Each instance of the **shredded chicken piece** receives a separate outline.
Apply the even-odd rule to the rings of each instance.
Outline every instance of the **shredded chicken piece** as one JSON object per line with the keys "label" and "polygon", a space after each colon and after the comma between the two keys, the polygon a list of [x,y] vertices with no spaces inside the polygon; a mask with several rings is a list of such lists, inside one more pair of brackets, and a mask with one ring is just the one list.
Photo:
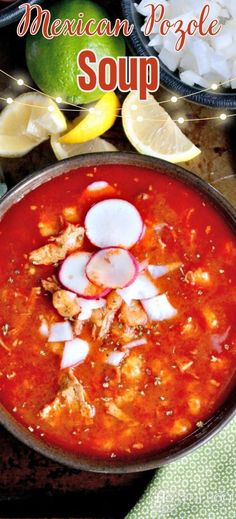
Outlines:
{"label": "shredded chicken piece", "polygon": [[[107,297],[107,304],[105,308],[93,310],[91,320],[96,327],[93,328],[93,336],[95,339],[96,335],[100,339],[104,338],[109,332],[114,319],[117,312],[120,308],[122,304],[123,300],[116,292],[117,291],[112,291]],[[97,335],[97,328],[99,328],[99,332]]]}
{"label": "shredded chicken piece", "polygon": [[120,421],[127,423],[133,422],[133,424],[136,423],[133,419],[132,417],[131,417],[117,406],[114,402],[108,402],[107,404],[106,402],[107,413],[114,417]]}
{"label": "shredded chicken piece", "polygon": [[120,320],[125,324],[132,327],[133,326],[142,326],[146,324],[148,319],[147,320],[147,315],[138,301],[132,301],[130,305],[128,305],[125,303],[122,304],[121,311],[119,315]]}
{"label": "shredded chicken piece", "polygon": [[80,414],[86,421],[90,422],[93,417],[95,413],[95,409],[92,405],[87,402],[86,397],[86,393],[82,385],[74,375],[72,370],[70,368],[67,373],[62,375],[60,382],[60,389],[56,397],[51,404],[47,405],[43,409],[40,413],[41,418],[52,421],[60,416],[62,409],[66,407],[70,413],[73,412]]}
{"label": "shredded chicken piece", "polygon": [[56,276],[53,275],[44,280],[41,280],[42,287],[43,287],[45,291],[52,293],[52,294],[61,288],[57,280]]}
{"label": "shredded chicken piece", "polygon": [[74,335],[79,336],[80,336],[83,329],[84,323],[83,321],[76,319],[73,323],[73,325],[72,323],[73,331]]}
{"label": "shredded chicken piece", "polygon": [[62,317],[71,318],[79,314],[80,310],[80,306],[76,294],[66,290],[57,290],[53,295],[52,302],[54,307],[57,311]]}
{"label": "shredded chicken piece", "polygon": [[70,223],[67,228],[59,235],[55,238],[56,237],[51,238],[51,242],[31,252],[29,256],[30,261],[34,264],[39,265],[51,265],[60,261],[64,259],[68,253],[71,253],[76,250],[80,248],[83,244],[84,232],[84,228],[76,226]]}
{"label": "shredded chicken piece", "polygon": [[110,292],[107,297],[107,307],[109,310],[113,310],[117,311],[119,310],[121,306],[123,301],[120,295],[114,290]]}

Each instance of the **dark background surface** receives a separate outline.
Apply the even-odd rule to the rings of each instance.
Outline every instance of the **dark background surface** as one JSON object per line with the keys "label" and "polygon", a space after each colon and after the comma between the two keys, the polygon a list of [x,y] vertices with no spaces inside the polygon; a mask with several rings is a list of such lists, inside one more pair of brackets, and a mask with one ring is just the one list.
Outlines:
{"label": "dark background surface", "polygon": [[[123,518],[136,502],[152,476],[153,472],[125,475],[107,475],[74,471],[52,462],[22,445],[0,426],[0,517],[31,518],[35,517],[48,518],[68,517],[92,519],[110,519]],[[200,156],[184,166],[214,185],[236,206],[236,186],[234,149],[236,151],[235,140],[236,133],[234,122],[202,121],[184,125],[183,130],[202,151]],[[45,142],[22,159],[1,159],[0,164],[9,188],[30,173],[55,162],[55,158],[48,142]],[[24,49],[24,40],[17,39],[14,26],[0,30],[0,68],[18,77],[25,72]],[[128,150],[132,149],[123,132],[120,119],[105,137],[120,150]],[[184,115],[190,117],[205,117],[213,115],[213,111],[183,102],[177,109],[177,115]],[[20,93],[15,84],[0,73],[0,96],[16,95]],[[104,0],[101,2],[108,7],[113,14],[119,5],[119,1]],[[167,92],[160,90],[157,99],[170,98]]]}

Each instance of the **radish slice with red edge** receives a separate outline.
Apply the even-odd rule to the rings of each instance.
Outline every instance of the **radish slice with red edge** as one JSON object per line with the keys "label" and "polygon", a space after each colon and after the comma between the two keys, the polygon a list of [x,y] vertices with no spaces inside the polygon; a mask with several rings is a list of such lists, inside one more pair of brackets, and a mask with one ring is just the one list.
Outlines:
{"label": "radish slice with red edge", "polygon": [[61,284],[67,289],[86,299],[98,299],[108,294],[110,290],[106,287],[98,287],[89,281],[86,275],[86,266],[91,257],[92,254],[87,252],[78,252],[72,254],[65,259],[62,264],[59,271],[59,279]]}
{"label": "radish slice with red edge", "polygon": [[72,327],[69,321],[64,321],[66,322],[61,322],[52,324],[50,328],[50,334],[49,332],[48,342],[61,342],[68,341],[73,339],[73,334]]}
{"label": "radish slice with red edge", "polygon": [[91,207],[86,216],[85,221],[85,227],[87,236],[91,243],[100,248],[115,247],[121,247],[126,249],[130,249],[138,241],[142,235],[144,225],[141,217],[136,207],[127,201],[120,199],[108,199],[97,203]]}
{"label": "radish slice with red edge", "polygon": [[89,352],[89,346],[87,342],[88,341],[81,340],[83,339],[76,338],[65,343],[61,364],[61,369],[65,369],[79,364],[84,361],[87,356]]}
{"label": "radish slice with red edge", "polygon": [[153,283],[145,273],[140,273],[132,284],[127,287],[122,289],[118,289],[117,292],[122,298],[127,305],[130,305],[133,300],[140,300],[152,298],[158,294],[158,290],[154,283]]}
{"label": "radish slice with red edge", "polygon": [[93,283],[100,286],[105,286],[112,289],[125,287],[131,284],[135,279],[139,271],[139,264],[131,253],[124,249],[113,247],[103,249],[93,254],[88,263],[86,269],[86,273],[89,280]]}

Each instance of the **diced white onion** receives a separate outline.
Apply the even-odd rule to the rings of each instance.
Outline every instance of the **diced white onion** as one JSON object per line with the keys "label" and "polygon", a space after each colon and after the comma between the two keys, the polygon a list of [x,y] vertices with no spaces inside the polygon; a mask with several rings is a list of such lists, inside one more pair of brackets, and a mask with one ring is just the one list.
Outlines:
{"label": "diced white onion", "polygon": [[134,282],[126,288],[122,289],[118,289],[117,292],[122,298],[126,304],[130,305],[133,300],[137,300],[146,299],[153,297],[158,294],[158,290],[154,283],[153,283],[145,273],[140,273]]}
{"label": "diced white onion", "polygon": [[119,366],[119,365],[122,361],[126,355],[126,352],[122,351],[114,351],[110,353],[106,361],[106,363],[112,366]]}
{"label": "diced white onion", "polygon": [[[196,84],[204,88],[209,88],[212,84],[227,81],[225,85],[235,89],[236,87],[236,81],[229,81],[235,77],[236,47],[236,4],[235,0],[209,0],[210,11],[209,18],[209,23],[217,18],[223,27],[219,33],[214,36],[207,35],[201,36],[198,32],[192,37],[187,36],[183,48],[179,51],[175,51],[175,46],[178,39],[179,35],[172,29],[163,36],[160,33],[160,22],[155,22],[153,28],[152,32],[149,36],[150,41],[149,46],[153,47],[159,55],[161,61],[172,71],[179,71],[181,80],[185,83],[191,86]],[[183,30],[186,30],[189,22],[194,19],[199,20],[200,13],[206,4],[205,0],[169,0],[160,2],[156,0],[149,2],[142,0],[135,5],[138,12],[145,17],[145,23],[151,13],[151,4],[155,6],[159,4],[164,4],[165,10],[165,19],[169,19],[172,24],[180,18],[183,22]],[[145,24],[140,28],[144,32]]]}
{"label": "diced white onion", "polygon": [[177,315],[177,311],[171,304],[165,294],[160,295],[150,299],[141,301],[142,304],[148,316],[151,321],[160,321],[167,320],[173,318]]}
{"label": "diced white onion", "polygon": [[157,279],[160,277],[164,276],[168,271],[168,266],[166,265],[149,265],[148,268],[148,270],[150,274],[153,278],[153,279]]}
{"label": "diced white onion", "polygon": [[65,369],[79,364],[80,363],[84,361],[88,354],[89,350],[89,346],[87,342],[81,339],[77,338],[66,342],[63,353],[61,364],[61,369]]}
{"label": "diced white onion", "polygon": [[106,300],[102,298],[98,300],[92,299],[91,300],[82,298],[77,298],[78,302],[80,306],[80,313],[78,317],[78,320],[83,321],[89,319],[90,319],[93,310],[96,309],[103,308],[106,304]]}
{"label": "diced white onion", "polygon": [[51,325],[50,330],[48,341],[49,342],[62,342],[69,341],[73,339],[73,334],[72,327],[69,321],[64,321],[66,322],[55,323]]}

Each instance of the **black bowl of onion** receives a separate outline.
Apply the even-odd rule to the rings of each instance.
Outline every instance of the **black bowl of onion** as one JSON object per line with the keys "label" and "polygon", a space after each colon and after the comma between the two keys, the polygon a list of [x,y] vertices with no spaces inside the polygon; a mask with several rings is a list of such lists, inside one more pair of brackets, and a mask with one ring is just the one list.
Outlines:
{"label": "black bowl of onion", "polygon": [[[201,10],[206,3],[196,2],[196,11],[191,8],[192,4],[191,0],[184,2],[177,2],[170,0],[164,2],[140,0],[121,0],[123,15],[134,27],[130,39],[131,48],[139,56],[158,56],[160,61],[160,77],[161,85],[176,95],[171,98],[175,103],[181,97],[198,104],[214,108],[232,110],[236,109],[236,43],[235,39],[236,5],[223,8],[217,0],[212,3],[208,25],[212,19],[218,19],[222,26],[221,31],[215,36],[207,36],[201,37],[197,32],[193,37],[187,36],[182,49],[179,52],[175,51],[175,44],[180,35],[176,35],[170,29],[165,36],[160,36],[160,23],[154,23],[153,28],[148,36],[144,36],[144,26],[150,16],[151,4],[153,9],[161,3],[165,8],[162,20],[166,19],[172,22],[176,20],[183,20],[185,29],[191,19],[199,19]],[[161,10],[155,10],[155,17],[159,18]]]}

